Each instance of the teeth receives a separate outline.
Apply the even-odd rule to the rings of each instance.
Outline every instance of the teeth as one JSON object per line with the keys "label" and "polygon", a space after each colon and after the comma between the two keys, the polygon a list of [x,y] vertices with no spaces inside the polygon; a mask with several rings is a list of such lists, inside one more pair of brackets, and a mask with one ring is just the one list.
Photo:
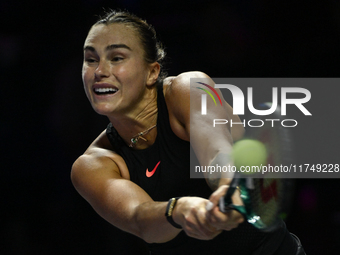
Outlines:
{"label": "teeth", "polygon": [[110,88],[97,88],[96,87],[95,92],[101,93],[116,92],[117,90],[118,89]]}

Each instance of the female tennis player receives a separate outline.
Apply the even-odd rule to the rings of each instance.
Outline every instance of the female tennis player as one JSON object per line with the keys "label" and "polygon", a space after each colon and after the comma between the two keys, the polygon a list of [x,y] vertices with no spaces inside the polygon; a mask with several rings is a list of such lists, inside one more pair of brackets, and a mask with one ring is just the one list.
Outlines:
{"label": "female tennis player", "polygon": [[[110,122],[107,128],[96,138],[83,155],[76,160],[72,168],[71,179],[76,189],[91,205],[97,213],[111,224],[125,232],[131,233],[147,243],[150,254],[298,254],[298,244],[283,225],[274,232],[262,233],[243,220],[242,215],[234,210],[224,213],[218,211],[217,200],[226,193],[230,179],[190,179],[190,146],[192,147],[201,165],[208,165],[219,160],[219,164],[231,164],[228,159],[233,141],[239,139],[243,133],[243,128],[219,128],[213,136],[209,135],[210,125],[202,119],[199,104],[192,104],[190,110],[190,93],[196,93],[200,99],[201,90],[190,90],[190,78],[209,78],[206,74],[199,72],[187,72],[177,76],[167,77],[161,67],[165,54],[153,28],[143,20],[129,13],[113,11],[102,18],[91,27],[84,44],[84,58],[82,74],[85,92],[93,108],[97,113],[107,116]],[[231,107],[223,100],[223,106],[211,114],[210,118],[217,116],[239,121],[238,117],[232,115]],[[233,198],[233,203],[238,204],[242,203],[237,191]],[[208,212],[206,208],[210,196],[211,207]],[[194,119],[190,123],[190,112]]]}

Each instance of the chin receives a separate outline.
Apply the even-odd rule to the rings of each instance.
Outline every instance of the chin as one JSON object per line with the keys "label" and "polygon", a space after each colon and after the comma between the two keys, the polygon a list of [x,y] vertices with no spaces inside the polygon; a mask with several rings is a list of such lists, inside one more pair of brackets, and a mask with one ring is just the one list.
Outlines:
{"label": "chin", "polygon": [[99,114],[100,115],[109,116],[107,115],[113,114],[111,113],[115,111],[112,108],[112,107],[103,106],[103,105],[100,106],[96,105],[92,105],[93,108],[95,112]]}

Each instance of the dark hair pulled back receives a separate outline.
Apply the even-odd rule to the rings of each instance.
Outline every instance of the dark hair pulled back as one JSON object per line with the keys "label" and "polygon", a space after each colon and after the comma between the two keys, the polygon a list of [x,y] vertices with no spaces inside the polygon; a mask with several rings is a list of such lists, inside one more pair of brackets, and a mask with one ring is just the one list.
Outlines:
{"label": "dark hair pulled back", "polygon": [[125,24],[133,28],[137,32],[140,39],[142,43],[145,54],[144,58],[147,63],[152,63],[157,62],[161,65],[161,70],[157,81],[159,82],[163,80],[167,75],[164,69],[164,62],[166,54],[164,47],[161,43],[157,38],[155,29],[149,24],[144,20],[126,11],[110,11],[104,16],[99,19],[94,25],[104,24],[107,25],[117,23]]}

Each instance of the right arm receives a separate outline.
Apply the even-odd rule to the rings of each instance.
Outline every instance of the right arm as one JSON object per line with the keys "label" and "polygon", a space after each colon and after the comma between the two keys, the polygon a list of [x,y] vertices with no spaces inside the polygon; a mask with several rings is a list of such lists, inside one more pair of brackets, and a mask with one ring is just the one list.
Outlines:
{"label": "right arm", "polygon": [[[76,160],[72,167],[71,176],[72,182],[76,189],[91,205],[98,214],[110,223],[122,230],[133,234],[150,243],[160,243],[169,241],[178,235],[181,230],[174,227],[167,222],[165,214],[167,202],[155,202],[144,190],[134,183],[129,180],[129,176],[125,162],[120,156],[108,150],[94,145],[94,143],[85,153]],[[173,215],[177,223],[191,227],[192,231],[191,236],[200,239],[210,239],[216,236],[219,232],[213,231],[205,224],[197,224],[198,221],[205,221],[204,209],[208,200],[197,198],[192,198],[184,197],[179,199],[174,211]],[[102,139],[106,134],[102,133]]]}

